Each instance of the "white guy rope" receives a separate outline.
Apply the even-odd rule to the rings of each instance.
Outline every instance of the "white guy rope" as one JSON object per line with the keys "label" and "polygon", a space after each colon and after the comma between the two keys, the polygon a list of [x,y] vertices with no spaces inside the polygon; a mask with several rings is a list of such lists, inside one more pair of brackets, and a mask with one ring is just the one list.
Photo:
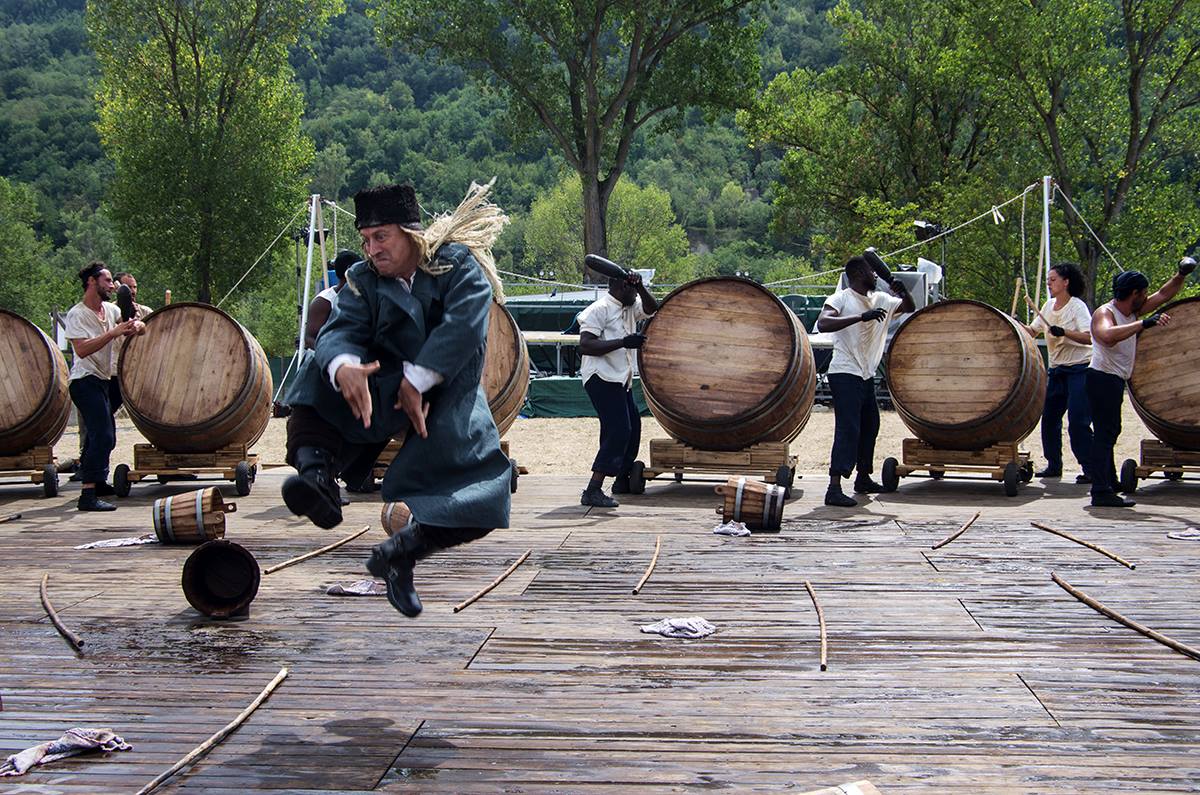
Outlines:
{"label": "white guy rope", "polygon": [[291,226],[299,215],[308,207],[308,202],[305,202],[280,231],[279,233],[269,246],[265,249],[255,262],[244,273],[228,292],[219,300],[215,306],[219,309],[222,304],[237,288],[242,282],[266,256],[274,247]]}
{"label": "white guy rope", "polygon": [[1027,193],[1040,186],[1040,183],[1033,183],[1020,193],[1000,204],[992,206],[978,215],[958,225],[927,239],[883,255],[884,260],[928,244],[957,231],[984,218],[993,217],[993,213],[1020,199]]}
{"label": "white guy rope", "polygon": [[1108,248],[1090,226],[1085,219],[1062,189],[1055,182],[1054,187],[1055,191],[1061,196],[1083,224],[1087,230],[1117,267],[1119,271],[1124,272],[1125,270]]}

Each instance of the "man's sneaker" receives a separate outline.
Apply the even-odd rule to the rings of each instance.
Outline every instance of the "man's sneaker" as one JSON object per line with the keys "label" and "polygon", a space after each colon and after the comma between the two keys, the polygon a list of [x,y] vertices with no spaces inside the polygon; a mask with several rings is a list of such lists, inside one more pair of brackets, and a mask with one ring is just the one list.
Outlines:
{"label": "man's sneaker", "polygon": [[854,489],[855,493],[864,494],[870,494],[883,493],[884,490],[882,485],[874,481],[868,476],[861,476],[856,478],[854,485]]}
{"label": "man's sneaker", "polygon": [[631,494],[630,479],[628,474],[616,476],[611,488],[612,494]]}
{"label": "man's sneaker", "polygon": [[1135,501],[1125,499],[1111,492],[1092,493],[1091,500],[1091,505],[1094,507],[1128,508],[1136,505]]}
{"label": "man's sneaker", "polygon": [[824,499],[824,504],[828,506],[841,507],[854,507],[858,505],[857,501],[845,494],[839,489],[828,489]]}
{"label": "man's sneaker", "polygon": [[1062,476],[1062,472],[1061,468],[1053,468],[1048,466],[1048,467],[1040,471],[1036,472],[1036,477],[1041,478],[1059,478]]}
{"label": "man's sneaker", "polygon": [[1086,474],[1081,474],[1076,476],[1075,481],[1076,484],[1090,484],[1093,482],[1091,477]]}
{"label": "man's sneaker", "polygon": [[582,491],[580,504],[586,506],[605,508],[614,508],[619,507],[619,503],[614,499],[606,494],[599,488],[589,488]]}

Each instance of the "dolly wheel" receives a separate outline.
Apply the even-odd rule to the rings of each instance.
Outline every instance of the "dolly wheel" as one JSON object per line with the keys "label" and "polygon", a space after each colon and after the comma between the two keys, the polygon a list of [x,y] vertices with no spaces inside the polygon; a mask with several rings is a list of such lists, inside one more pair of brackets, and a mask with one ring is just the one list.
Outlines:
{"label": "dolly wheel", "polygon": [[1120,471],[1119,483],[1119,487],[1121,491],[1127,494],[1131,494],[1135,492],[1138,486],[1137,463],[1134,459],[1126,459],[1122,464]]}
{"label": "dolly wheel", "polygon": [[1003,485],[1006,496],[1013,497],[1017,496],[1021,475],[1020,469],[1017,464],[1013,462],[1009,462],[1004,468]]}
{"label": "dolly wheel", "polygon": [[899,483],[899,476],[897,472],[898,464],[897,458],[890,457],[884,460],[881,470],[881,479],[884,492],[890,493],[897,490]]}
{"label": "dolly wheel", "polygon": [[129,495],[131,488],[131,483],[129,479],[129,474],[130,470],[127,464],[120,464],[114,469],[113,476],[113,484],[115,495],[122,498]]}
{"label": "dolly wheel", "polygon": [[510,457],[510,493],[516,493],[518,489],[519,470],[515,458]]}
{"label": "dolly wheel", "polygon": [[43,492],[45,497],[55,497],[58,493],[58,476],[57,469],[54,464],[46,464],[42,473],[42,484]]}
{"label": "dolly wheel", "polygon": [[234,479],[235,487],[235,491],[238,496],[244,497],[250,494],[251,488],[251,475],[249,463],[245,461],[239,461],[235,468],[235,475]]}
{"label": "dolly wheel", "polygon": [[638,460],[633,463],[630,473],[630,493],[637,495],[644,494],[646,485],[646,481],[644,473],[645,465],[642,461]]}

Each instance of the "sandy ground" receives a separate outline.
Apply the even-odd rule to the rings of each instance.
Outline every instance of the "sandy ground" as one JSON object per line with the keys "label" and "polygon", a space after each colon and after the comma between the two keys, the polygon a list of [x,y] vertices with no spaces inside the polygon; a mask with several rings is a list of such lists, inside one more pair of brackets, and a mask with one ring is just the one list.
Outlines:
{"label": "sandy ground", "polygon": [[[573,419],[518,419],[506,435],[511,453],[531,474],[587,474],[597,446],[599,422],[593,418]],[[802,473],[823,473],[827,470],[833,435],[834,421],[832,409],[815,405],[810,421],[791,446],[791,452],[798,457],[798,471]],[[902,439],[911,435],[895,411],[884,411],[875,456],[877,470],[884,458],[891,456],[900,459]],[[1126,458],[1138,458],[1140,440],[1151,437],[1126,399],[1123,415],[1123,432],[1116,449],[1117,467]],[[272,419],[264,436],[254,448],[264,465],[280,464],[284,461],[286,420]],[[111,464],[132,463],[133,444],[146,441],[128,419],[119,416],[117,445]],[[652,416],[643,419],[641,460],[648,461],[648,440],[667,436]],[[60,460],[72,457],[78,446],[78,433],[71,425],[55,449]],[[1044,463],[1038,428],[1023,443],[1040,469]],[[1064,468],[1067,475],[1081,471],[1069,450],[1064,428]]]}

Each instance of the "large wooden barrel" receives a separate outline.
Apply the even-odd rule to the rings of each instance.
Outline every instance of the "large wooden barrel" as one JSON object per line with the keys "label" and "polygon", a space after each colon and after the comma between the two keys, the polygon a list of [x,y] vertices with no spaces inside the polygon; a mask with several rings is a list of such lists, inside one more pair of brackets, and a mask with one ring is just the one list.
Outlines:
{"label": "large wooden barrel", "polygon": [[0,383],[0,456],[16,456],[34,447],[54,445],[60,438],[68,421],[71,405],[68,389],[69,369],[62,353],[46,335],[33,324],[12,312],[0,308],[0,360],[8,370]]}
{"label": "large wooden barrel", "polygon": [[498,432],[503,435],[516,419],[525,401],[529,384],[529,356],[523,336],[512,315],[501,305],[493,302],[490,311],[486,355],[481,379]]}
{"label": "large wooden barrel", "polygon": [[1134,370],[1129,382],[1131,401],[1135,409],[1153,435],[1165,444],[1177,449],[1200,450],[1200,348],[1196,343],[1196,330],[1200,325],[1200,297],[1192,297],[1171,304],[1161,309],[1171,316],[1171,325],[1147,329],[1138,338]]}
{"label": "large wooden barrel", "polygon": [[226,313],[208,304],[178,303],[161,308],[146,319],[147,334],[126,339],[117,367],[125,405],[137,429],[156,447],[167,452],[211,452],[234,445],[251,445],[261,437],[270,418],[272,403],[272,381],[267,358],[259,344],[247,330]]}
{"label": "large wooden barrel", "polygon": [[935,447],[954,450],[980,450],[999,442],[1020,442],[1038,425],[1044,404],[1047,381],[1046,369],[1033,338],[1013,319],[993,307],[975,301],[955,300],[932,304],[911,315],[895,333],[886,360],[887,379],[895,409],[915,436]]}
{"label": "large wooden barrel", "polygon": [[693,447],[712,450],[738,450],[762,442],[787,442],[796,437],[809,419],[815,393],[816,377],[811,345],[796,316],[777,297],[756,282],[733,277],[711,277],[687,283],[668,295],[646,328],[647,340],[638,353],[639,371],[647,403],[667,434]]}

